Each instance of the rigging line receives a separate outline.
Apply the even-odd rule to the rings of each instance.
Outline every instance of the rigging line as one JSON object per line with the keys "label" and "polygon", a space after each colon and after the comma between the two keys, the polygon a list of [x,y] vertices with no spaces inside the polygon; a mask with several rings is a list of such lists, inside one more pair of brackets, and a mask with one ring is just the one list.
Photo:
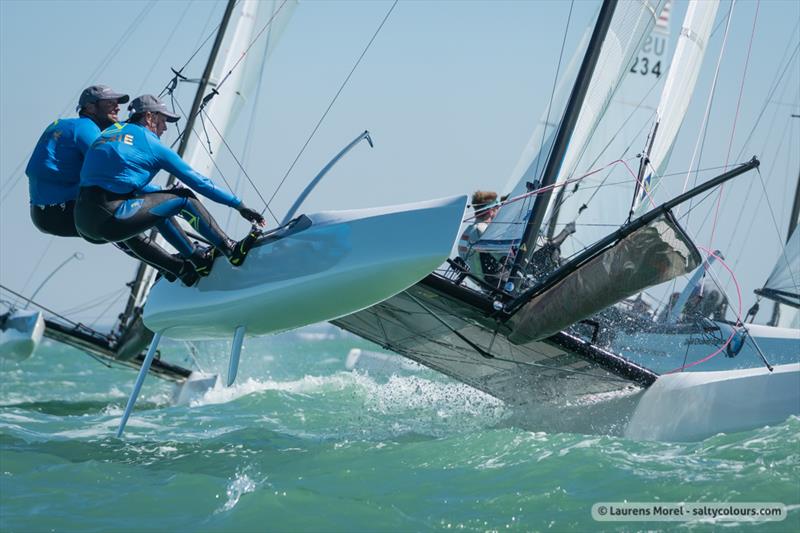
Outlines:
{"label": "rigging line", "polygon": [[104,71],[143,21],[156,4],[156,0],[151,0],[141,11],[125,31],[118,41],[110,48],[108,53],[97,68],[92,72],[84,82],[78,92],[70,99],[70,103],[67,104],[61,114],[62,115],[71,107],[85,87],[95,79],[103,71]]}
{"label": "rigging line", "polygon": [[21,289],[21,292],[24,292],[31,280],[38,270],[44,258],[55,240],[55,236],[51,235],[44,249],[40,255],[38,260],[34,267],[25,281]]}
{"label": "rigging line", "polygon": [[[574,4],[574,0],[571,0],[566,24],[563,37],[556,70],[547,109],[546,117],[542,133],[542,138],[538,153],[541,153],[544,146],[547,129],[547,125],[549,122],[555,93],[562,63],[563,55],[565,48],[566,39],[568,34],[572,16]],[[536,168],[533,175],[535,178],[539,176],[539,165],[541,158],[537,157],[536,160]]]}
{"label": "rigging line", "polygon": [[[44,306],[1,284],[0,283],[0,288],[20,298],[62,320],[76,329],[82,329],[87,330],[93,333],[99,334],[100,333],[86,327],[85,325],[74,321]],[[103,337],[108,338],[108,335],[102,335]]]}
{"label": "rigging line", "polygon": [[[702,157],[697,157],[701,144],[704,144],[706,136],[708,130],[707,126],[713,102],[722,61],[724,54],[730,29],[731,22],[736,0],[732,0],[731,7],[727,18],[725,31],[712,83],[707,101],[706,107],[698,134],[698,138],[696,142],[684,182],[682,192],[686,191],[691,173],[696,160],[699,167]],[[695,174],[695,184],[697,181],[697,174]],[[692,203],[690,200],[690,207]]]}
{"label": "rigging line", "polygon": [[754,124],[751,129],[740,151],[737,155],[737,159],[741,158],[760,122],[775,93],[783,80],[783,78],[793,63],[795,57],[800,49],[800,41],[795,47],[782,70],[779,68],[783,60],[778,63],[778,69],[775,75],[777,79],[771,89],[767,97],[763,102],[762,107]]}
{"label": "rigging line", "polygon": [[[734,329],[723,345],[710,355],[677,368],[665,373],[668,374],[678,372],[705,362],[715,357],[726,349],[738,332]],[[736,287],[738,298],[739,311],[733,311],[739,323],[742,323],[741,316],[742,305],[741,290],[732,269],[728,266],[724,260],[715,253],[702,247],[697,247],[705,252],[715,257],[718,262],[728,271],[734,281]],[[721,288],[721,284],[717,282],[713,273],[710,269],[706,271],[714,278],[717,286]]]}
{"label": "rigging line", "polygon": [[88,351],[80,350],[79,350],[102,365],[108,368],[115,368],[111,364],[101,359],[101,358],[94,354]]}
{"label": "rigging line", "polygon": [[[769,198],[763,188],[753,209],[753,213],[759,213],[762,201],[766,201],[769,209],[772,210]],[[775,159],[781,150],[786,137],[786,130],[790,126],[791,122],[787,120],[787,124],[781,135],[780,141],[775,152]],[[735,260],[731,261],[734,266],[738,266],[739,262],[746,250],[746,246],[741,246]],[[729,243],[729,248],[732,243],[737,234],[737,232],[740,221],[746,217],[737,217],[737,222],[732,233]],[[745,234],[741,241],[743,243],[749,242],[749,237],[754,227],[754,224],[748,224]],[[766,177],[766,182],[771,182],[776,166],[771,166]],[[748,185],[745,201],[750,195],[752,189],[753,180]],[[737,213],[743,212],[744,202],[741,209]],[[759,179],[761,179],[761,174],[759,171]],[[780,241],[780,233],[777,234]]]}
{"label": "rigging line", "polygon": [[[216,158],[213,157],[210,151],[203,142],[202,138],[195,128],[192,129],[192,134],[197,138],[198,144],[205,152],[209,157],[212,164],[228,188],[228,189],[232,191],[232,187],[219,166],[217,165]],[[174,101],[182,115],[186,115],[183,108],[177,100]],[[183,133],[187,132],[185,129]],[[175,142],[171,145],[174,146]]]}
{"label": "rigging line", "polygon": [[[790,218],[786,216],[786,211],[789,206],[786,202],[782,202],[780,208],[780,220],[787,220]],[[791,168],[792,156],[794,155],[791,151],[787,150],[785,154],[784,168]],[[792,126],[789,130],[789,146],[798,146],[794,139],[795,135],[795,130]],[[786,197],[791,197],[789,193]],[[789,236],[787,233],[787,239]]]}
{"label": "rigging line", "polygon": [[[583,148],[575,159],[575,162],[570,173],[574,172],[578,164],[586,153],[590,144],[585,141]],[[642,33],[637,44],[633,50],[640,50],[646,39],[651,35],[648,33]],[[618,90],[626,76],[626,74],[624,74],[618,78],[611,91],[612,95]],[[651,18],[655,20],[657,18],[656,14],[652,8],[649,8]],[[598,123],[592,131],[596,130],[597,125],[599,125],[599,121]],[[613,99],[609,99],[610,102]]]}
{"label": "rigging line", "polygon": [[259,197],[265,205],[265,208],[278,224],[280,221],[270,208],[268,204],[257,186],[246,171],[240,160],[236,156],[233,150],[229,145],[225,138],[218,129],[212,120],[208,116],[204,111],[201,115],[201,118],[204,114],[209,123],[217,134],[219,135],[220,139],[237,164],[241,173],[244,175]]}
{"label": "rigging line", "polygon": [[233,72],[244,59],[246,55],[255,44],[260,37],[271,25],[273,21],[278,15],[288,0],[283,0],[280,6],[272,14],[270,18],[252,40],[228,72],[216,86],[215,90],[218,91],[232,74]]}
{"label": "rigging line", "polygon": [[27,159],[22,159],[17,166],[9,175],[16,179],[11,180],[11,179],[4,181],[0,187],[0,192],[3,192],[3,198],[7,197],[4,190],[8,187],[13,188],[22,176],[21,170]]}
{"label": "rigging line", "polygon": [[[613,172],[613,169],[609,169],[605,176],[601,181],[585,204],[589,205],[599,192],[606,182],[611,176]],[[646,126],[649,126],[648,122],[644,122],[642,126],[628,145],[627,147],[619,157],[621,159],[628,154],[634,143],[639,138]],[[618,131],[604,148],[602,153],[595,160],[592,164],[594,165],[608,148],[613,141],[622,130],[633,115],[633,111]],[[651,87],[651,88],[640,103],[648,96],[657,83],[656,81]],[[647,196],[650,196],[656,191],[650,190]],[[638,174],[637,174],[634,181],[638,183]],[[651,196],[651,204],[655,205]],[[580,212],[576,215],[576,219],[581,214]]]}
{"label": "rigging line", "polygon": [[99,296],[77,305],[71,308],[60,310],[61,314],[66,315],[71,315],[95,308],[108,302],[112,298],[116,296],[121,292],[126,292],[128,287],[124,287]]}
{"label": "rigging line", "polygon": [[[152,8],[155,4],[157,0],[151,0],[134,19],[116,43],[112,46],[107,55],[103,58],[99,64],[83,83],[78,92],[73,95],[58,115],[60,117],[72,108],[77,98],[86,86],[94,80],[110,63],[125,43],[130,38]],[[16,174],[15,170],[16,175],[0,199],[0,203],[4,202],[25,174],[23,173]],[[18,166],[19,169],[29,158],[30,154],[24,157]]]}
{"label": "rigging line", "polygon": [[[254,46],[256,42],[266,29],[271,26],[272,22],[279,13],[281,8],[285,5],[288,0],[283,0],[280,7],[274,11],[270,18],[264,25],[259,32],[251,41],[236,62],[222,79],[203,99],[197,111],[190,117],[183,113],[184,116],[187,117],[187,124],[194,117],[198,116],[202,112],[213,97],[219,94],[219,90],[224,84],[245,57],[249,50]],[[185,129],[176,138],[170,146],[172,149],[181,139],[186,131]],[[165,91],[169,93],[172,83],[172,79],[168,84]],[[178,71],[173,79],[177,79],[180,71]]]}
{"label": "rigging line", "polygon": [[[271,43],[272,27],[268,33],[267,32],[264,54],[262,58],[256,85],[254,102],[252,110],[249,116],[249,120],[245,140],[244,146],[242,150],[241,158],[245,163],[249,160],[256,126],[257,122],[255,118],[261,102],[261,97],[264,75],[266,70],[267,58],[271,51],[270,47]],[[241,168],[237,174],[233,193],[237,194],[241,180],[242,172]],[[226,220],[225,227],[229,228],[233,211],[228,211]],[[236,228],[238,229],[238,221],[242,219],[237,218]],[[273,13],[275,4],[273,2]]]}
{"label": "rigging line", "polygon": [[[223,22],[221,22],[215,26],[204,40],[197,46],[195,50],[189,58],[177,72],[179,73],[183,71],[212,37],[216,36],[217,33]],[[172,78],[167,84],[163,90],[159,93],[159,97],[161,97],[168,92],[172,82]],[[214,14],[213,6],[207,20],[204,26],[203,31],[204,31]],[[234,6],[235,6],[242,0],[237,0]]]}
{"label": "rigging line", "polygon": [[[741,101],[745,84],[755,33],[760,5],[761,0],[757,0],[756,5],[751,35],[749,43],[738,96],[727,153],[726,154],[725,165],[727,170],[733,142],[735,137],[736,127],[740,111]],[[713,249],[713,244],[718,218],[720,205],[722,200],[724,184],[719,187],[718,194],[708,247]]]}
{"label": "rigging line", "polygon": [[590,171],[580,176],[535,189],[515,197],[506,200],[502,205],[511,204],[535,195],[578,182],[590,176],[598,173],[618,164],[622,164],[627,166],[627,162],[621,158],[596,169]]}
{"label": "rigging line", "polygon": [[108,304],[97,316],[89,325],[90,328],[94,329],[96,323],[107,313],[109,309],[119,301],[122,296],[127,294],[127,291],[123,289],[118,293],[117,297]]}
{"label": "rigging line", "polygon": [[270,205],[286,180],[299,159],[319,128],[336,101],[370,47],[393,11],[399,0],[394,1],[375,32],[369,41],[347,76],[341,85],[326,109],[285,174],[267,203],[267,207]]}
{"label": "rigging line", "polygon": [[[590,169],[595,166],[611,145],[622,132],[636,113],[637,110],[641,108],[645,100],[649,97],[653,90],[658,85],[660,78],[653,82],[645,95],[641,98],[639,102],[630,112],[623,123],[621,125],[588,167]],[[574,197],[574,192],[568,196],[564,195],[559,203],[558,207],[551,210],[548,225],[552,223],[553,217],[559,212],[561,207],[566,203],[568,199]],[[645,127],[649,125],[649,121],[645,121],[628,146],[619,157],[621,160],[628,152],[637,138],[639,138]],[[597,189],[585,203],[588,205],[594,198],[608,178],[610,177],[613,171],[611,169],[601,181]],[[582,190],[587,191],[586,187]]]}
{"label": "rigging line", "polygon": [[709,40],[713,37],[722,26],[724,22],[730,15],[731,11],[732,11],[734,2],[731,2],[728,11],[720,20],[713,29],[711,33],[710,32]]}
{"label": "rigging line", "polygon": [[[781,246],[781,254],[787,265],[791,264],[786,254],[786,247],[780,238],[781,233],[778,227],[775,215],[767,194],[766,186],[760,172],[758,172],[759,179],[764,195],[767,199],[767,206],[770,213],[775,233],[779,238]],[[791,268],[787,268],[794,285],[798,287],[798,280],[794,279],[794,274]]]}
{"label": "rigging line", "polygon": [[[781,151],[784,143],[787,137],[786,133],[791,124],[791,118],[788,118],[781,133],[777,144],[772,144],[772,147],[776,147],[774,157],[770,159],[764,159],[769,161],[776,160]],[[751,199],[751,192],[755,181],[751,179],[748,183],[747,191],[743,197],[740,205],[736,213],[743,213],[748,203]],[[736,236],[737,237],[739,225],[745,220],[745,217],[738,216],[732,229],[730,238],[725,249],[730,249]],[[776,166],[770,166],[767,177],[767,181],[770,181]],[[752,229],[752,225],[748,225],[747,235],[742,242],[746,242]],[[763,198],[760,196],[753,212],[758,212],[758,208]],[[765,141],[765,145],[760,153],[766,154],[768,146]],[[768,131],[771,132],[774,130],[774,119]],[[787,154],[791,154],[791,150],[786,150]],[[734,262],[734,266],[738,264],[738,259]],[[771,137],[768,134],[766,141]],[[789,146],[794,146],[791,142]]]}
{"label": "rigging line", "polygon": [[416,303],[432,317],[469,346],[471,348],[484,358],[492,359],[493,355],[482,348],[470,340],[468,338],[451,326],[418,299],[408,292],[407,296]]}
{"label": "rigging line", "polygon": [[[189,0],[186,4],[186,6],[176,23],[175,23],[171,32],[157,56],[158,57],[162,57],[172,41],[178,29],[182,26],[182,22],[189,11],[195,0]],[[155,69],[157,62],[155,61],[151,64],[150,68],[146,74],[142,79],[140,86],[136,89],[136,95],[140,94]]]}
{"label": "rigging line", "polygon": [[64,108],[62,115],[73,106],[73,103],[81,93],[84,87],[99,75],[111,62],[127,41],[133,34],[149,13],[156,4],[156,0],[151,0],[140,12],[128,27],[120,38],[111,48],[100,64],[86,79],[77,93],[71,98],[69,103]]}

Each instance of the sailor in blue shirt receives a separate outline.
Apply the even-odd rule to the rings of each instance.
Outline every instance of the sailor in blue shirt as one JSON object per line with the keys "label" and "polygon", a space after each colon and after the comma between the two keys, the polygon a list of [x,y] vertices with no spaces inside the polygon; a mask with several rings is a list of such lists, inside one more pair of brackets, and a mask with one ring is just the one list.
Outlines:
{"label": "sailor in blue shirt", "polygon": [[77,110],[79,114],[78,118],[59,119],[49,125],[40,137],[26,168],[26,173],[28,177],[32,220],[39,230],[50,235],[80,237],[75,227],[73,218],[74,202],[77,196],[80,180],[80,172],[86,152],[100,134],[101,129],[107,128],[118,120],[119,104],[128,102],[130,97],[101,84],[86,88],[81,94]]}
{"label": "sailor in blue shirt", "polygon": [[[31,218],[35,226],[44,233],[64,237],[82,237],[75,226],[74,210],[80,182],[80,173],[86,153],[101,131],[117,122],[120,103],[127,103],[130,99],[127,94],[119,93],[104,85],[94,85],[87,88],[81,93],[77,108],[78,118],[59,119],[49,125],[39,139],[26,168],[29,184]],[[187,282],[194,282],[198,277],[192,265],[181,259],[173,256],[159,246],[150,243],[148,235],[137,235],[115,244],[126,253],[159,269],[170,279],[181,277]]]}
{"label": "sailor in blue shirt", "polygon": [[[159,141],[169,122],[175,122],[180,118],[169,111],[159,99],[150,95],[143,95],[133,100],[129,106],[130,116],[126,124],[116,123],[102,132],[87,153],[81,173],[81,185],[75,212],[75,222],[81,234],[91,239],[109,242],[122,241],[154,227],[186,258],[194,265],[199,275],[208,275],[217,253],[224,255],[235,265],[240,265],[259,234],[256,228],[242,241],[236,243],[227,236],[192,191],[184,188],[161,190],[150,183],[159,170],[165,170],[199,193],[214,201],[238,210],[242,217],[255,224],[264,226],[265,220],[258,212],[246,207],[238,197],[217,187],[210,179],[197,173],[172,150]],[[181,216],[214,246],[208,250],[197,249],[175,220],[174,216]]]}

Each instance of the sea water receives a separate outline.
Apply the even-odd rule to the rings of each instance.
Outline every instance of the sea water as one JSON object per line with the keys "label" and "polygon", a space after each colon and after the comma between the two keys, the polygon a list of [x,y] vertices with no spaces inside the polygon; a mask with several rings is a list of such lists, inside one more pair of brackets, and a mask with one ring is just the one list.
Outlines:
{"label": "sea water", "polygon": [[[385,368],[371,366],[369,372],[346,369],[345,360],[350,349],[376,350],[368,343],[328,326],[246,341],[237,382],[231,389],[219,385],[184,405],[173,405],[173,384],[149,377],[122,440],[113,437],[136,373],[126,368],[108,368],[78,351],[46,340],[32,358],[19,364],[2,360],[0,399],[0,531],[392,531],[465,530],[471,531],[706,530],[800,531],[800,419],[794,417],[777,426],[729,435],[721,434],[696,443],[635,442],[616,436],[541,432],[529,419],[523,428],[514,421],[521,418],[496,399],[429,370],[385,361]],[[786,505],[788,517],[780,522],[595,522],[590,514],[593,503],[620,502],[780,502]],[[197,363],[206,371],[225,373],[229,342],[197,343]],[[188,366],[186,344],[166,341],[161,348],[165,358]]]}

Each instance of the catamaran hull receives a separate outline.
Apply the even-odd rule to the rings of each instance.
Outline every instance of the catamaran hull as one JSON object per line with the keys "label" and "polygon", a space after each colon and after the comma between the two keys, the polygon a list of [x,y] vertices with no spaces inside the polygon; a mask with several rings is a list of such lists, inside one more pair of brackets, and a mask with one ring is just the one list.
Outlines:
{"label": "catamaran hull", "polygon": [[771,373],[766,367],[716,372],[687,372],[664,375],[643,394],[626,430],[626,437],[639,440],[680,441],[693,441],[702,439],[721,432],[727,433],[747,430],[783,422],[790,416],[800,415],[800,363],[775,366]]}
{"label": "catamaran hull", "polygon": [[20,361],[26,359],[32,355],[38,346],[43,336],[45,328],[44,320],[41,312],[16,311],[8,316],[0,332],[0,356],[10,359]]}
{"label": "catamaran hull", "polygon": [[175,339],[203,339],[228,338],[242,325],[248,335],[263,335],[287,330],[353,313],[386,299],[409,287],[427,275],[446,260],[456,239],[467,201],[466,195],[450,198],[383,208],[320,213],[300,217],[267,237],[251,250],[244,265],[236,269],[224,261],[217,261],[211,274],[192,289],[161,279],[151,291],[142,316],[147,327]]}
{"label": "catamaran hull", "polygon": [[663,331],[654,330],[638,332],[614,331],[609,349],[659,374],[671,372],[684,367],[686,371],[719,371],[763,367],[760,351],[771,365],[797,363],[800,358],[800,330],[746,323],[747,336],[739,326],[725,350],[719,351],[734,330],[729,324],[713,323],[708,325],[687,327],[675,326],[671,332],[666,325]]}

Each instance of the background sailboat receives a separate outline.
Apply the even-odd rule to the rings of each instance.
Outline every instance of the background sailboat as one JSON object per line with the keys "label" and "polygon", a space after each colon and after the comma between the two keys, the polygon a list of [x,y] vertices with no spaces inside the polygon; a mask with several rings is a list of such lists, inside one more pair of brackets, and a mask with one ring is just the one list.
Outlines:
{"label": "background sailboat", "polygon": [[[200,53],[206,42],[210,47],[204,71],[197,79],[192,80],[185,71],[189,63],[174,71],[174,77],[164,90],[173,107],[190,119],[186,127],[191,134],[185,132],[177,149],[179,154],[191,151],[189,161],[204,174],[212,170],[214,152],[220,148],[223,135],[231,130],[246,97],[255,97],[266,60],[296,5],[295,1],[265,2],[244,0],[228,2],[220,23],[205,38],[205,43],[195,50],[193,57]],[[46,336],[84,351],[108,363],[118,363],[137,368],[143,359],[143,352],[152,335],[141,323],[141,311],[156,276],[154,269],[141,262],[136,268],[134,279],[123,288],[113,293],[115,297],[102,311],[106,313],[121,300],[126,302],[109,333],[104,327],[97,328],[73,321],[66,313],[54,313],[48,309],[47,328],[40,327],[35,331],[40,339],[43,330]],[[153,368],[154,375],[180,382],[193,378],[189,369],[157,360]],[[177,90],[180,83],[195,88],[194,103],[184,111]],[[203,98],[223,82],[228,84],[228,89],[218,94],[217,100]],[[19,299],[23,296],[11,288],[10,293]],[[215,129],[208,133],[206,123]]]}

